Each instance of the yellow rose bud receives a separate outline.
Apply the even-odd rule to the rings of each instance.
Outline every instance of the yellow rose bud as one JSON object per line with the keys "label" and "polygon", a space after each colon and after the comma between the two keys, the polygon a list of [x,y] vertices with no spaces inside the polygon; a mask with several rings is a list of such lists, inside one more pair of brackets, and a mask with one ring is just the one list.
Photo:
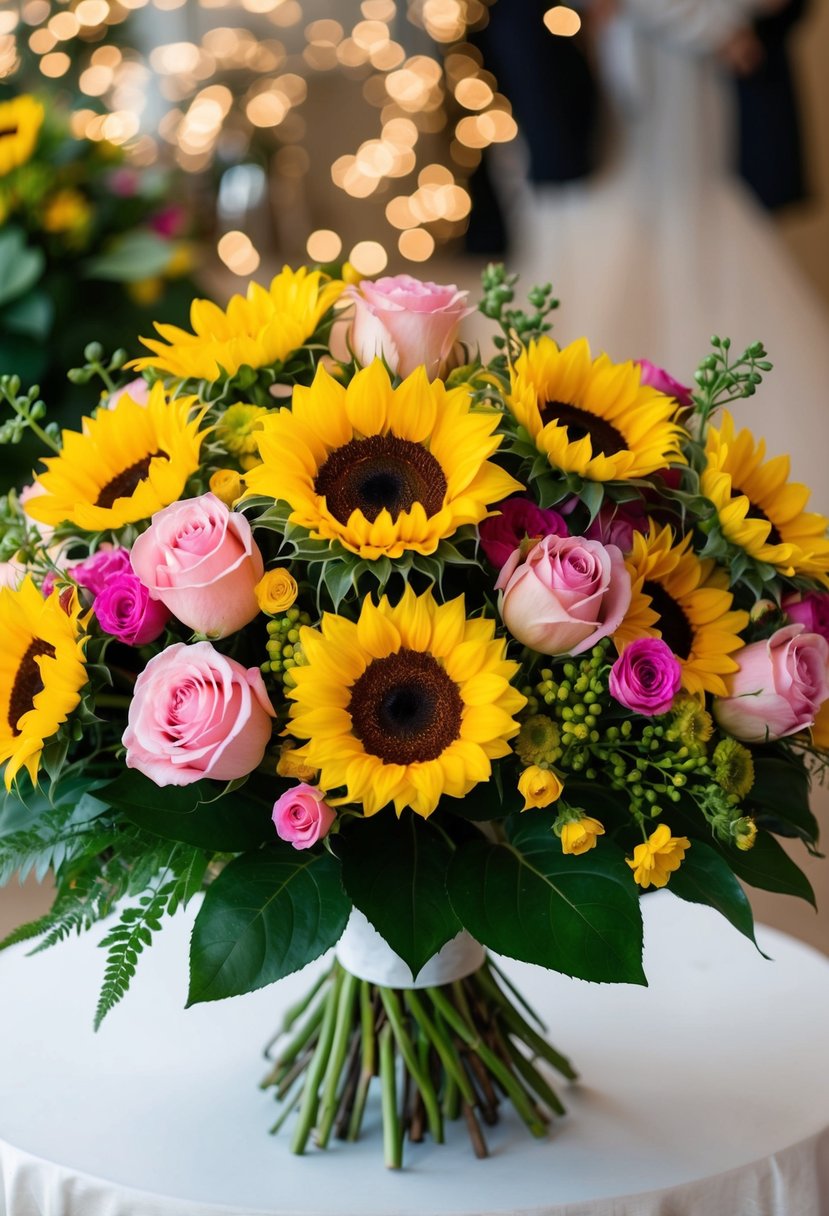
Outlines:
{"label": "yellow rose bud", "polygon": [[605,829],[599,821],[589,816],[583,816],[580,820],[567,822],[561,828],[561,838],[562,850],[564,854],[580,855],[586,853],[595,846],[599,835],[605,834]]}
{"label": "yellow rose bud", "polygon": [[736,843],[738,848],[742,851],[749,851],[754,845],[757,834],[757,829],[756,824],[752,818],[748,817],[744,817],[737,821]]}
{"label": "yellow rose bud", "polygon": [[261,611],[269,615],[275,615],[288,610],[297,599],[298,589],[296,582],[288,570],[278,567],[267,572],[254,588],[255,594]]}
{"label": "yellow rose bud", "polygon": [[542,769],[536,765],[532,765],[523,771],[518,782],[518,789],[526,801],[522,810],[545,807],[556,801],[562,793],[563,785],[554,772]]}
{"label": "yellow rose bud", "polygon": [[317,770],[309,767],[304,761],[300,753],[289,745],[284,745],[276,768],[277,774],[285,778],[312,783],[314,782],[317,776]]}
{"label": "yellow rose bud", "polygon": [[244,493],[244,483],[239,473],[230,469],[219,469],[211,475],[209,482],[210,491],[223,502],[229,508]]}

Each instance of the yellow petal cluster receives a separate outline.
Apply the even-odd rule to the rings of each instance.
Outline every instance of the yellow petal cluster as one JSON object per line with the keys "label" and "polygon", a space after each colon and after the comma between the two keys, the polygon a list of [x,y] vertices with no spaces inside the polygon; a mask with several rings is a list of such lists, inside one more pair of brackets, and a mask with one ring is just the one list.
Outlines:
{"label": "yellow petal cluster", "polygon": [[267,571],[263,577],[256,585],[254,590],[260,610],[269,615],[274,615],[287,611],[297,599],[298,589],[296,581],[288,570],[280,566]]}
{"label": "yellow petal cluster", "polygon": [[581,855],[591,850],[596,844],[598,836],[605,834],[605,830],[601,822],[592,817],[584,815],[581,818],[567,822],[561,828],[561,841],[563,854]]}
{"label": "yellow petal cluster", "polygon": [[651,834],[647,841],[635,847],[633,859],[627,859],[627,864],[633,869],[635,882],[645,890],[652,885],[658,888],[664,887],[668,882],[671,873],[678,869],[691,842],[687,837],[673,837],[669,827],[663,823]]}
{"label": "yellow petal cluster", "polygon": [[0,103],[0,179],[29,160],[34,152],[38,136],[44,120],[44,106],[30,95],[25,94],[8,101]]}
{"label": "yellow petal cluster", "polygon": [[537,765],[532,765],[523,770],[518,781],[518,789],[525,801],[522,810],[546,807],[559,798],[563,789],[563,784],[554,772],[542,768]]}

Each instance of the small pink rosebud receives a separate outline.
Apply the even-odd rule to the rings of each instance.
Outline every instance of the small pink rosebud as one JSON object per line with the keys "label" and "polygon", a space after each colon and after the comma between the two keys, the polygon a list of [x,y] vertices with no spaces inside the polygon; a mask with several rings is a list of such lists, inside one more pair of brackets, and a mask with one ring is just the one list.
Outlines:
{"label": "small pink rosebud", "polygon": [[272,816],[276,831],[280,838],[292,844],[295,849],[308,849],[328,834],[337,814],[325,801],[321,790],[306,783],[300,783],[284,793],[275,803]]}

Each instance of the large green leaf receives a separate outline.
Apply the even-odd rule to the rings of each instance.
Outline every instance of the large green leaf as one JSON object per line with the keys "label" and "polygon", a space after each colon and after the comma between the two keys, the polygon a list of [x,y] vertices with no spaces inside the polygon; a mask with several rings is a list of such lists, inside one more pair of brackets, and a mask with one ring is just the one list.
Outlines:
{"label": "large green leaf", "polygon": [[388,811],[364,820],[353,820],[337,841],[337,850],[342,859],[342,881],[348,895],[392,948],[410,967],[414,977],[433,954],[463,928],[451,907],[447,891],[447,873],[454,853],[451,845],[439,829],[408,811],[400,820]]}
{"label": "large green leaf", "polygon": [[44,339],[50,331],[54,317],[54,306],[48,295],[43,290],[30,290],[27,294],[18,298],[4,308],[2,315],[2,325],[5,330],[39,340]]}
{"label": "large green leaf", "polygon": [[727,861],[710,846],[699,840],[694,840],[678,870],[671,875],[669,889],[673,894],[686,901],[706,905],[716,909],[737,929],[756,945],[753,916],[749,901]]}
{"label": "large green leaf", "polygon": [[564,855],[559,841],[552,833],[550,816],[530,811],[523,816],[509,846],[495,845],[481,838],[460,846],[449,872],[449,891],[454,909],[465,928],[483,944],[500,953],[589,981],[646,983],[642,965],[642,923],[637,890],[621,851],[607,840],[583,856]]}
{"label": "large green leaf", "polygon": [[808,772],[803,764],[780,755],[761,755],[754,759],[755,782],[746,802],[760,826],[784,836],[802,838],[809,846],[816,843],[819,830],[817,821],[809,806],[810,781]]}
{"label": "large green leaf", "polygon": [[195,923],[191,940],[189,1005],[246,993],[267,985],[299,969],[326,951],[342,934],[351,906],[341,887],[339,862],[327,852],[298,851],[281,842],[234,859],[209,887]]}
{"label": "large green leaf", "polygon": [[497,770],[489,781],[479,783],[469,794],[462,798],[444,796],[439,803],[439,810],[470,821],[479,822],[502,818],[521,811],[524,800],[518,791],[516,782],[509,784],[509,777],[505,785],[502,775]]}
{"label": "large green leaf", "polygon": [[38,249],[27,247],[24,233],[16,227],[8,227],[0,231],[0,306],[20,297],[32,287],[42,273],[45,263],[44,254]]}
{"label": "large green leaf", "polygon": [[136,281],[161,274],[169,264],[173,249],[172,244],[153,232],[137,229],[117,238],[107,252],[86,261],[84,271],[88,278],[126,282]]}
{"label": "large green leaf", "polygon": [[767,831],[759,830],[754,845],[748,852],[742,852],[736,849],[729,849],[726,858],[728,863],[740,879],[752,886],[777,893],[792,895],[805,900],[816,908],[814,892],[808,879],[777,841]]}

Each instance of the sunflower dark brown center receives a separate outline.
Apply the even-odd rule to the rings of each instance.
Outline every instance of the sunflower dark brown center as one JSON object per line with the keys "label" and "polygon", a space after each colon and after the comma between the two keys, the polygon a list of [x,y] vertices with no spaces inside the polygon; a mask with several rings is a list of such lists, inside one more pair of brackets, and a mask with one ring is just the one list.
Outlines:
{"label": "sunflower dark brown center", "polygon": [[131,465],[101,488],[95,505],[105,508],[111,508],[118,498],[129,497],[134,493],[141,481],[145,479],[148,473],[151,461],[157,457],[167,457],[167,453],[159,449]]}
{"label": "sunflower dark brown center", "polygon": [[737,496],[743,495],[749,499],[749,508],[747,512],[747,518],[762,520],[766,522],[770,525],[770,530],[767,538],[766,543],[777,545],[782,543],[782,538],[778,530],[763,510],[752,501],[749,495],[745,494],[742,490],[732,487],[732,495]]}
{"label": "sunflower dark brown center", "polygon": [[355,734],[361,740],[366,751],[389,763],[406,764],[434,760],[460,735],[462,701],[457,687],[437,661],[430,655],[404,648],[395,654],[373,661],[352,687],[349,709]]}
{"label": "sunflower dark brown center", "polygon": [[693,629],[682,608],[658,582],[646,581],[643,585],[642,592],[650,597],[652,609],[660,616],[657,625],[664,640],[679,658],[686,659],[690,656],[693,639]]}
{"label": "sunflower dark brown center", "polygon": [[372,436],[362,440],[353,440],[332,452],[317,474],[314,485],[316,493],[326,498],[328,509],[340,522],[345,523],[355,509],[360,510],[366,518],[373,522],[385,507],[393,520],[419,502],[428,516],[434,516],[442,509],[447,488],[446,478],[439,462],[420,444],[389,434]]}
{"label": "sunflower dark brown center", "polygon": [[566,428],[569,442],[577,442],[586,436],[590,437],[593,455],[600,454],[610,456],[627,449],[628,445],[620,431],[604,419],[590,412],[568,403],[553,400],[545,403],[540,409],[543,426],[553,422]]}
{"label": "sunflower dark brown center", "polygon": [[23,655],[17,670],[9,701],[8,716],[8,723],[15,737],[21,733],[17,725],[21,717],[32,708],[34,699],[43,688],[44,684],[36,659],[40,656],[55,657],[55,648],[50,644],[40,639],[34,639]]}

